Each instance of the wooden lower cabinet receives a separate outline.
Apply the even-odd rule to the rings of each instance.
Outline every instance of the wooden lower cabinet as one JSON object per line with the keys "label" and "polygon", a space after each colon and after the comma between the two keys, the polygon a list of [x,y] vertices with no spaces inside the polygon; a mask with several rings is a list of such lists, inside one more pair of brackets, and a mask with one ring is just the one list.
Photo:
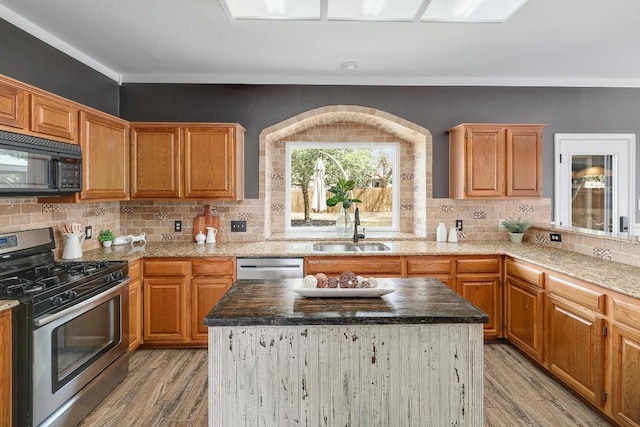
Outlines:
{"label": "wooden lower cabinet", "polygon": [[130,261],[128,266],[130,279],[129,288],[129,352],[133,351],[142,344],[143,340],[143,289],[141,273],[141,260]]}
{"label": "wooden lower cabinet", "polygon": [[13,351],[12,346],[12,315],[11,310],[0,311],[0,426],[8,426],[12,425],[12,359],[12,355]]}
{"label": "wooden lower cabinet", "polygon": [[517,347],[539,362],[543,361],[544,337],[543,333],[544,319],[544,273],[525,263],[509,258],[506,261],[505,298],[505,336]]}
{"label": "wooden lower cabinet", "polygon": [[204,319],[206,315],[233,284],[235,280],[235,257],[218,257],[209,259],[181,260],[182,261],[151,259],[144,261],[144,291],[144,346],[187,347],[207,347],[207,329],[204,325]]}
{"label": "wooden lower cabinet", "polygon": [[612,338],[612,356],[611,417],[622,426],[640,426],[640,304],[627,299],[614,299],[613,306],[613,322],[611,334]]}
{"label": "wooden lower cabinet", "polygon": [[489,315],[489,322],[484,324],[484,335],[486,339],[498,338],[502,336],[502,298],[501,275],[501,264],[499,255],[498,256],[480,257],[458,258],[455,263],[456,281],[455,288],[458,294]]}
{"label": "wooden lower cabinet", "polygon": [[410,256],[405,258],[405,263],[406,277],[413,278],[423,277],[434,278],[439,280],[450,288],[455,290],[455,278],[452,277],[454,259],[443,256]]}
{"label": "wooden lower cabinet", "polygon": [[206,260],[197,260],[192,262],[191,297],[192,308],[191,323],[191,340],[206,345],[208,337],[208,329],[204,324],[204,318],[230,288],[233,284],[235,280],[235,258],[229,257]]}
{"label": "wooden lower cabinet", "polygon": [[369,256],[365,257],[359,256],[321,256],[317,257],[306,257],[305,260],[304,270],[307,275],[311,274],[324,273],[328,275],[338,275],[346,271],[353,271],[355,274],[367,277],[404,277],[404,266],[403,257],[397,256]]}
{"label": "wooden lower cabinet", "polygon": [[145,344],[158,343],[183,343],[190,340],[187,318],[188,303],[190,291],[187,279],[179,277],[148,277],[144,277],[144,340]]}
{"label": "wooden lower cabinet", "polygon": [[606,401],[604,386],[605,360],[605,343],[604,294],[580,286],[579,282],[548,274],[547,281],[549,292],[546,297],[547,317],[546,327],[547,347],[545,364],[552,373],[595,406],[602,408]]}

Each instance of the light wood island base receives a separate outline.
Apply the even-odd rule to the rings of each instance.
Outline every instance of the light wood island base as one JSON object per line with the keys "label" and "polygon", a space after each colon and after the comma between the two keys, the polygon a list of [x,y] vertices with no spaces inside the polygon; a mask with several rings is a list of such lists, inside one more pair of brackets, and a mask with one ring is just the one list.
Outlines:
{"label": "light wood island base", "polygon": [[435,279],[392,279],[395,291],[380,298],[304,298],[292,291],[293,281],[238,281],[204,319],[208,328],[209,426],[220,427],[249,426],[447,426],[483,426],[483,324],[489,317]]}
{"label": "light wood island base", "polygon": [[209,379],[209,406],[209,426],[407,426],[481,426],[483,422],[483,337],[482,324],[469,324],[310,326],[209,327]]}

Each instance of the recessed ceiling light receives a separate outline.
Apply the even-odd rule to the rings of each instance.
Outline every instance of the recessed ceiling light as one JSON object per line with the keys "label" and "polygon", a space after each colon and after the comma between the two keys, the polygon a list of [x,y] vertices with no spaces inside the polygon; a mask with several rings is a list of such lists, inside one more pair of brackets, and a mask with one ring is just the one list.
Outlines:
{"label": "recessed ceiling light", "polygon": [[341,64],[341,68],[344,70],[349,71],[354,71],[358,68],[358,64],[355,62],[346,62]]}

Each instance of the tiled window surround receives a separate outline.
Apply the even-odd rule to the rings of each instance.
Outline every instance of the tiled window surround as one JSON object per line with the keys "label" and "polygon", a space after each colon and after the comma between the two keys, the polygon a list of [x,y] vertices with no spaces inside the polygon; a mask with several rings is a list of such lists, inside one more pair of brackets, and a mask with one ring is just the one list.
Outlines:
{"label": "tiled window surround", "polygon": [[[136,234],[145,231],[148,241],[191,241],[193,218],[204,213],[204,204],[211,204],[211,213],[220,215],[222,227],[219,241],[260,241],[278,236],[271,230],[284,226],[282,192],[278,193],[276,184],[285,173],[274,169],[285,160],[274,147],[283,146],[281,141],[303,138],[319,140],[323,132],[336,132],[323,140],[344,141],[377,138],[390,138],[403,144],[402,173],[406,182],[401,195],[402,203],[412,208],[404,211],[402,227],[417,238],[435,239],[435,228],[440,221],[451,227],[457,218],[464,220],[464,229],[460,234],[460,240],[507,240],[507,233],[497,231],[498,219],[514,216],[531,217],[543,228],[533,228],[527,233],[526,240],[640,267],[640,243],[633,241],[589,236],[579,233],[562,231],[563,243],[551,243],[548,238],[551,207],[550,199],[502,200],[457,200],[432,198],[431,167],[432,162],[431,139],[429,131],[405,120],[378,110],[354,106],[329,106],[300,114],[264,130],[260,136],[260,199],[237,202],[199,201],[139,201],[81,204],[38,204],[36,198],[0,199],[0,233],[51,226],[56,232],[58,248],[62,248],[62,236],[59,230],[60,224],[67,222],[79,222],[85,225],[92,225],[95,237],[82,245],[85,250],[98,247],[97,234],[104,228],[112,228],[116,234]],[[230,220],[245,219],[249,228],[246,233],[228,233]],[[174,220],[182,220],[184,233],[173,233]]]}

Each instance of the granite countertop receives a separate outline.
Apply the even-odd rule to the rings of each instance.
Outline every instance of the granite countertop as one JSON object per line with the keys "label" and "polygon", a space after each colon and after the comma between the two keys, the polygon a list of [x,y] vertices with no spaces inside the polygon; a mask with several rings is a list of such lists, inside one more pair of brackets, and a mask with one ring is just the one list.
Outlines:
{"label": "granite countertop", "polygon": [[15,300],[0,300],[0,313],[4,311],[8,310],[18,305],[19,305],[19,301]]}
{"label": "granite countertop", "polygon": [[[532,243],[515,244],[507,241],[482,241],[451,243],[439,243],[431,241],[409,240],[411,241],[383,241],[392,249],[387,252],[362,253],[342,252],[319,252],[313,250],[311,241],[277,241],[234,243],[217,243],[213,245],[198,245],[194,243],[157,243],[151,242],[143,246],[135,246],[125,245],[113,247],[109,250],[101,248],[85,252],[83,260],[133,260],[145,257],[181,257],[185,258],[226,256],[243,257],[269,257],[280,256],[284,257],[325,256],[373,256],[442,255],[508,255],[557,272],[633,297],[640,299],[640,268]],[[362,243],[372,243],[368,239]]]}
{"label": "granite countertop", "polygon": [[286,280],[238,280],[205,318],[205,326],[245,326],[266,325],[270,326],[313,325],[418,324],[453,323],[486,323],[489,316],[465,300],[436,279],[388,279],[396,290],[379,298],[305,298],[293,291],[294,279]]}

